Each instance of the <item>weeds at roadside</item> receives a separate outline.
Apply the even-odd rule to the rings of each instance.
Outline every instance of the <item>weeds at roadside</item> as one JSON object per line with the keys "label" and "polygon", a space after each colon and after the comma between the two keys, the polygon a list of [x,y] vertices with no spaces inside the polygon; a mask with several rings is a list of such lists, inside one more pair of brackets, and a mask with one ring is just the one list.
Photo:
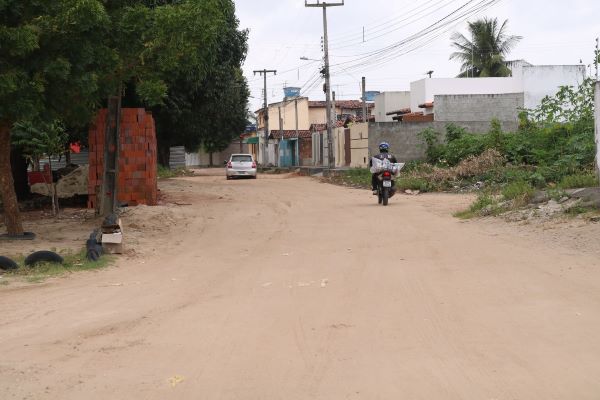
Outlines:
{"label": "weeds at roadside", "polygon": [[466,210],[455,213],[454,216],[460,219],[469,219],[480,216],[496,216],[506,210],[505,208],[501,206],[496,196],[489,192],[481,192],[473,204]]}
{"label": "weeds at roadside", "polygon": [[157,170],[158,178],[164,179],[189,176],[194,176],[194,173],[186,168],[180,168],[172,169],[159,165]]}
{"label": "weeds at roadside", "polygon": [[580,173],[566,176],[562,179],[558,185],[559,189],[573,189],[578,188],[593,187],[598,186],[598,179],[596,175],[592,173]]}
{"label": "weeds at roadside", "polygon": [[523,181],[516,181],[505,186],[502,190],[502,195],[505,200],[513,201],[512,202],[513,207],[519,207],[528,204],[530,200],[533,196],[535,192],[534,188],[528,183]]}
{"label": "weeds at roadside", "polygon": [[87,271],[103,269],[112,264],[115,260],[114,256],[106,255],[102,257],[96,262],[91,261],[86,258],[86,250],[75,253],[73,252],[66,252],[60,255],[64,258],[64,264],[48,263],[40,263],[30,267],[24,265],[24,258],[22,255],[12,258],[20,267],[13,271],[5,271],[3,279],[0,284],[5,285],[11,284],[9,278],[16,279],[22,279],[29,283],[39,283],[44,281],[48,278],[57,277],[80,271]]}

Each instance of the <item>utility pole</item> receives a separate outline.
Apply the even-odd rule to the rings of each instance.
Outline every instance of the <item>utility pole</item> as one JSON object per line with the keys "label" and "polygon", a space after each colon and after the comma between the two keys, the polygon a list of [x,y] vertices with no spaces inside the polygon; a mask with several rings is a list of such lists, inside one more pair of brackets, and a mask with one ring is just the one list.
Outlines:
{"label": "utility pole", "polygon": [[295,129],[296,137],[297,139],[299,134],[298,119],[298,99],[297,96],[294,100],[295,106]]}
{"label": "utility pole", "polygon": [[277,70],[270,70],[265,69],[261,70],[257,70],[253,71],[254,75],[259,74],[264,76],[264,96],[265,128],[263,148],[263,166],[268,166],[268,149],[269,127],[269,113],[267,97],[267,75],[270,73],[277,74]]}
{"label": "utility pole", "polygon": [[344,6],[344,0],[340,3],[334,3],[322,2],[319,0],[316,3],[310,4],[305,0],[305,7],[321,7],[323,10],[324,37],[323,36],[324,58],[325,86],[326,102],[327,124],[329,167],[331,169],[335,168],[335,163],[333,147],[333,127],[331,103],[331,93],[330,70],[328,42],[327,17],[327,8],[335,6]]}
{"label": "utility pole", "polygon": [[600,84],[598,66],[600,55],[600,38],[596,38],[596,48],[595,57],[596,73],[594,85],[595,112],[595,131],[596,153],[596,167],[599,180],[600,182]]}
{"label": "utility pole", "polygon": [[283,122],[281,115],[281,106],[278,106],[278,112],[279,124],[278,122],[280,134],[281,139],[283,139],[283,125],[282,120]]}
{"label": "utility pole", "polygon": [[367,115],[366,95],[366,78],[362,76],[362,106],[363,118],[363,122],[367,122],[368,124]]}
{"label": "utility pole", "polygon": [[336,123],[335,125],[337,128],[337,120],[338,120],[337,116],[336,97],[336,92],[334,91],[332,91],[332,105],[333,115],[333,119]]}

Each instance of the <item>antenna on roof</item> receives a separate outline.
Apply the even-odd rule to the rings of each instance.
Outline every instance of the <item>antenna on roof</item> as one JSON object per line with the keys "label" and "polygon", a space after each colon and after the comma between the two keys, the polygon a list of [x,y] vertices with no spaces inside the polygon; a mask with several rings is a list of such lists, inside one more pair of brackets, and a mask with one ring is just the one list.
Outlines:
{"label": "antenna on roof", "polygon": [[429,78],[431,78],[433,73],[435,72],[432,70],[429,71],[425,73],[425,75],[429,75]]}

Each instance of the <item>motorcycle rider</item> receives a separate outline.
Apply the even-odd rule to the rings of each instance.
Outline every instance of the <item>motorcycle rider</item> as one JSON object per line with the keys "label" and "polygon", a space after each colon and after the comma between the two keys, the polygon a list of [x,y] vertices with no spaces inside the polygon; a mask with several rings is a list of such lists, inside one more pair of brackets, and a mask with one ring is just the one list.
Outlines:
{"label": "motorcycle rider", "polygon": [[[388,159],[392,163],[396,163],[398,162],[395,156],[389,153],[389,147],[390,149],[389,143],[385,142],[381,142],[379,145],[379,149],[380,153],[373,157],[381,160]],[[378,195],[378,181],[379,183],[378,177],[379,173],[372,173],[372,185],[373,195]],[[370,160],[370,166],[372,166],[372,160]]]}

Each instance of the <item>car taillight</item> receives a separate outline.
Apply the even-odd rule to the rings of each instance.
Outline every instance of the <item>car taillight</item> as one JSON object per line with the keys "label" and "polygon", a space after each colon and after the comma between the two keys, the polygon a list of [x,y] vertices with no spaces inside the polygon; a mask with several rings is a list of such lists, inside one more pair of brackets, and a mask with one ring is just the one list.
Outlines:
{"label": "car taillight", "polygon": [[232,168],[232,164],[231,161],[227,163],[227,168]]}
{"label": "car taillight", "polygon": [[252,162],[252,168],[257,168],[257,166],[256,162]]}
{"label": "car taillight", "polygon": [[390,177],[391,175],[392,174],[388,171],[385,171],[383,174],[384,177]]}

